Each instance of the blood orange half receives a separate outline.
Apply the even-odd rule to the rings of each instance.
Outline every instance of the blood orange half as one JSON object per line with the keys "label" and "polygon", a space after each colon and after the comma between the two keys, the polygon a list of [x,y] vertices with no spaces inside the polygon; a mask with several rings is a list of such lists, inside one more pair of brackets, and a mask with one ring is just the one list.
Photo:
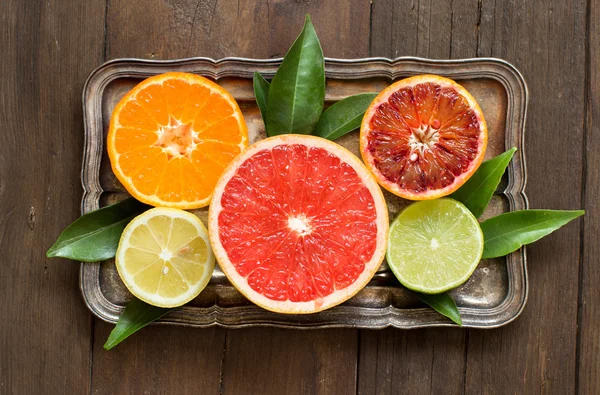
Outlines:
{"label": "blood orange half", "polygon": [[369,282],[384,258],[389,225],[386,204],[380,188],[359,159],[339,145],[318,137],[295,135],[283,135],[266,139],[254,144],[237,157],[226,169],[216,186],[209,210],[209,232],[211,244],[221,268],[235,287],[254,303],[268,310],[284,313],[313,313],[336,305],[350,298]]}
{"label": "blood orange half", "polygon": [[422,75],[401,80],[388,87],[376,97],[366,112],[361,125],[360,144],[362,158],[381,186],[398,196],[413,200],[432,199],[448,195],[463,185],[477,169],[483,160],[487,144],[487,126],[482,112],[476,101],[465,88],[450,79],[433,75]]}

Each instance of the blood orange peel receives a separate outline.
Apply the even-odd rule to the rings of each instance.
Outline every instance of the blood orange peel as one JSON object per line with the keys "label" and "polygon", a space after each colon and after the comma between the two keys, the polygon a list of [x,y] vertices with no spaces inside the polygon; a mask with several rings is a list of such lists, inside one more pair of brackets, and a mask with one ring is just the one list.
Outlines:
{"label": "blood orange peel", "polygon": [[381,186],[397,196],[412,200],[427,200],[449,195],[465,183],[477,169],[484,158],[488,140],[487,126],[481,109],[471,94],[463,87],[450,79],[434,75],[420,75],[395,82],[377,96],[365,113],[361,126],[360,147],[362,158]]}
{"label": "blood orange peel", "polygon": [[341,303],[354,295],[368,283],[384,259],[389,225],[386,203],[377,183],[358,158],[342,147],[325,139],[312,136],[287,134],[269,138],[255,143],[233,160],[223,173],[215,188],[209,211],[209,234],[212,247],[221,268],[233,285],[252,302],[266,309],[280,313],[301,314],[318,312]]}

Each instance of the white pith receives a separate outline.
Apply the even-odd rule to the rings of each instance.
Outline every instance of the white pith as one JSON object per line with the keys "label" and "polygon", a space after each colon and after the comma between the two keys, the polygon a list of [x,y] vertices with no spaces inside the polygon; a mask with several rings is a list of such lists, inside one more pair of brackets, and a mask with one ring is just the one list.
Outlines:
{"label": "white pith", "polygon": [[168,261],[173,257],[173,253],[171,251],[164,249],[159,255],[160,259],[165,260],[163,261]]}
{"label": "white pith", "polygon": [[439,139],[439,135],[438,130],[428,125],[422,125],[418,128],[413,128],[412,133],[409,138],[408,143],[411,148],[410,160],[414,162],[418,158],[417,152],[421,155],[423,155],[425,151],[432,149],[435,145],[435,144]]}
{"label": "white pith", "polygon": [[[268,310],[284,313],[297,314],[312,313],[323,310],[341,303],[351,297],[364,287],[372,277],[384,259],[387,243],[387,233],[389,226],[387,207],[383,195],[379,186],[358,158],[344,148],[327,140],[312,136],[290,135],[283,135],[260,141],[249,147],[232,162],[225,171],[217,184],[209,209],[209,221],[210,237],[213,248],[221,269],[238,290],[254,303]],[[220,239],[218,221],[219,214],[222,210],[221,198],[224,188],[235,174],[240,164],[261,150],[270,149],[281,144],[301,144],[311,147],[322,148],[335,155],[348,164],[355,170],[371,193],[374,199],[377,216],[377,244],[371,260],[365,264],[365,268],[353,284],[343,289],[336,290],[331,294],[319,299],[306,302],[278,301],[270,299],[252,289],[247,283],[247,279],[239,274],[229,259]],[[291,217],[287,224],[300,231],[310,227],[309,223],[305,222],[303,218]]]}
{"label": "white pith", "polygon": [[312,228],[310,225],[310,220],[304,215],[300,215],[298,216],[290,216],[288,219],[288,228],[302,236],[310,234],[312,232]]}
{"label": "white pith", "polygon": [[[162,151],[168,154],[170,158],[186,157],[191,160],[191,156],[197,145],[200,141],[198,132],[194,130],[192,125],[189,123],[184,123],[172,116],[169,117],[169,125],[160,126],[156,132],[158,137],[157,142],[153,145],[160,147]],[[177,141],[179,136],[190,141]],[[186,136],[180,136],[184,134]]]}

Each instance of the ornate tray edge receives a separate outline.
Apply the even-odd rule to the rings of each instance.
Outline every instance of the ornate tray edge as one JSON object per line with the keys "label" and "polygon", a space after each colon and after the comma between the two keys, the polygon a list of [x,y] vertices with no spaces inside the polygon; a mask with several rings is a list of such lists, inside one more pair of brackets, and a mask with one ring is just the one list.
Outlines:
{"label": "ornate tray edge", "polygon": [[[328,77],[350,79],[377,76],[395,79],[399,77],[430,72],[457,78],[472,77],[488,77],[501,82],[508,94],[505,141],[507,146],[515,145],[520,149],[513,162],[505,194],[511,211],[528,208],[528,201],[525,192],[527,177],[524,147],[524,137],[528,99],[527,85],[521,73],[510,63],[497,58],[478,58],[451,60],[436,60],[413,57],[401,57],[396,59],[378,58],[350,59],[326,59],[326,72]],[[102,144],[92,145],[92,141],[102,132],[102,121],[98,119],[92,124],[93,114],[101,110],[101,94],[108,83],[123,74],[145,76],[170,70],[201,71],[203,75],[217,79],[230,76],[250,77],[255,70],[268,76],[273,75],[281,59],[260,60],[231,57],[217,60],[198,57],[176,60],[117,59],[103,64],[92,72],[85,83],[82,94],[85,133],[81,180],[84,191],[81,206],[82,213],[97,209],[102,190],[97,176],[101,160]],[[400,310],[390,306],[383,308],[370,308],[350,306],[340,306],[315,315],[305,316],[288,316],[269,312],[255,306],[225,308],[215,305],[209,308],[202,308],[202,320],[198,321],[198,308],[184,306],[164,317],[159,323],[198,327],[221,326],[231,328],[254,326],[267,326],[302,329],[344,327],[374,329],[393,327],[406,329],[436,326],[456,326],[429,309]],[[507,257],[509,292],[503,303],[492,309],[460,308],[463,319],[463,327],[480,328],[493,328],[507,324],[517,318],[524,308],[529,293],[526,266],[526,252],[524,248]],[[92,313],[103,320],[114,324],[123,309],[107,300],[100,290],[99,277],[100,263],[82,263],[80,270],[80,288],[86,304]],[[466,63],[480,70],[459,70]],[[359,316],[357,320],[347,320],[353,316]],[[338,321],[343,316],[346,322]],[[87,106],[89,98],[92,105]]]}

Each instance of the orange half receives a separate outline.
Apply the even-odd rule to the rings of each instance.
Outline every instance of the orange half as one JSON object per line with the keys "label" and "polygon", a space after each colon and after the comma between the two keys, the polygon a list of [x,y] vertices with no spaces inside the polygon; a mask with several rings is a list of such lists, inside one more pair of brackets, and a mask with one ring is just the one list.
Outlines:
{"label": "orange half", "polygon": [[111,117],[107,142],[107,148],[113,171],[118,179],[133,197],[149,205],[185,209],[199,208],[208,205],[218,178],[231,160],[248,145],[248,132],[242,113],[235,99],[223,88],[214,82],[197,75],[179,72],[170,72],[146,79],[126,94],[116,106]]}

